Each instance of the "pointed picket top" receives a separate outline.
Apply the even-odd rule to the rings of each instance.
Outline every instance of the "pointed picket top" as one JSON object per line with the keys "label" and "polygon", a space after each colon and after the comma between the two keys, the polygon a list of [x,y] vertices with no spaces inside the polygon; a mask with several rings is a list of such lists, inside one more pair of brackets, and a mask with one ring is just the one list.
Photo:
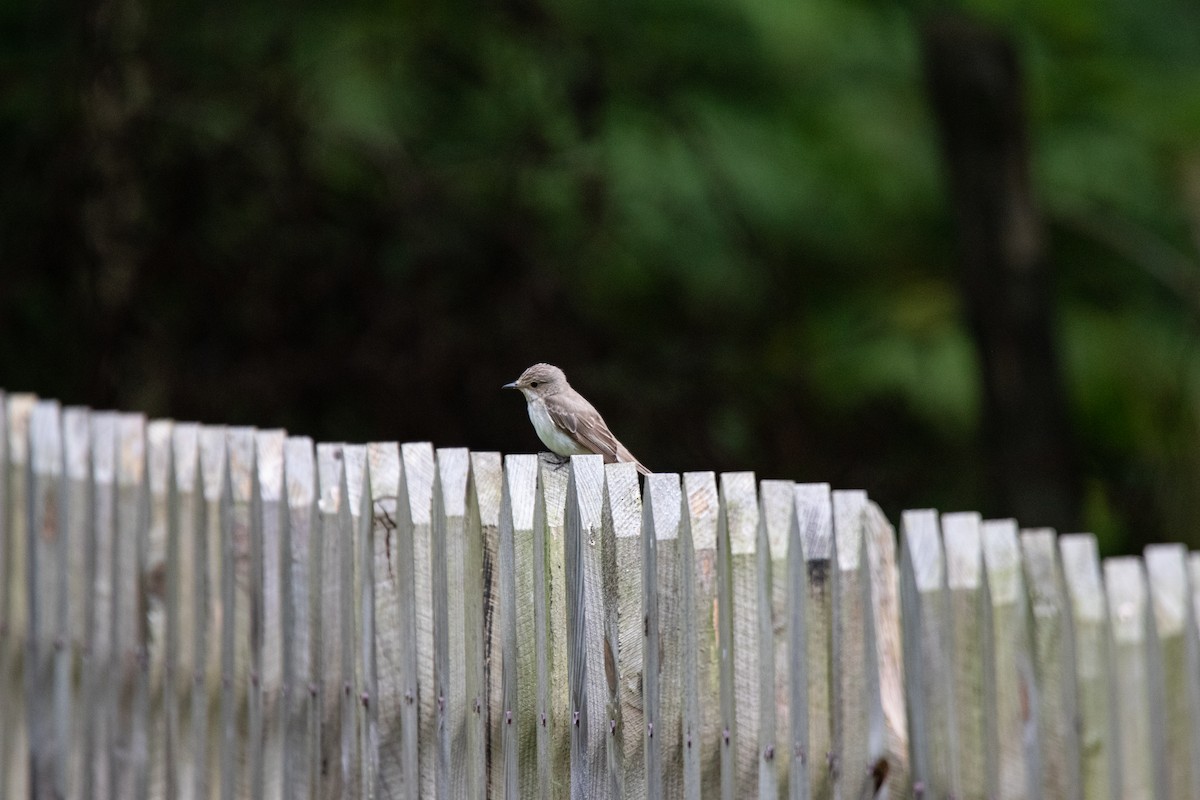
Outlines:
{"label": "pointed picket top", "polygon": [[470,467],[470,451],[466,448],[439,448],[436,452],[441,508],[447,518],[465,518],[467,511],[467,489]]}
{"label": "pointed picket top", "polygon": [[984,566],[990,600],[993,605],[1016,603],[1024,596],[1024,585],[1021,570],[1020,552],[1017,536],[1017,525],[1014,519],[984,521],[981,526],[981,542]]}
{"label": "pointed picket top", "polygon": [[796,483],[785,480],[763,480],[760,485],[760,515],[769,548],[770,558],[787,558],[789,537],[793,516],[796,512],[795,507],[795,499]]}
{"label": "pointed picket top", "polygon": [[433,486],[436,470],[432,445],[428,442],[413,442],[401,444],[401,455],[403,463],[403,476],[406,493],[408,499],[410,519],[414,525],[427,525],[432,523],[432,504]]}
{"label": "pointed picket top", "polygon": [[30,461],[34,472],[46,476],[60,476],[63,472],[63,443],[61,429],[61,409],[57,400],[38,400],[32,408],[29,421],[29,435]]}
{"label": "pointed picket top", "polygon": [[720,496],[724,522],[729,538],[730,551],[733,556],[756,553],[759,516],[759,511],[754,472],[743,472],[722,473],[720,477]]}
{"label": "pointed picket top", "polygon": [[687,511],[686,517],[692,542],[696,551],[715,550],[717,542],[717,530],[720,507],[715,474],[711,472],[686,472],[683,477],[685,500]]}

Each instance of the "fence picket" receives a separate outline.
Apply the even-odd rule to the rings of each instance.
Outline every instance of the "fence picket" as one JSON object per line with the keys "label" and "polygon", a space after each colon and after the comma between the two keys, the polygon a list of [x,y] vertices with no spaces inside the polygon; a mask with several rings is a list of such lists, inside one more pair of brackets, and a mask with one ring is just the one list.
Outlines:
{"label": "fence picket", "polygon": [[256,477],[259,541],[253,548],[252,586],[256,581],[262,591],[253,594],[252,641],[252,658],[257,664],[259,715],[262,733],[261,754],[252,783],[269,800],[281,798],[283,789],[283,755],[286,738],[286,715],[284,708],[282,657],[284,624],[282,616],[284,604],[283,588],[285,555],[283,548],[288,509],[285,491],[285,451],[287,435],[283,430],[269,430],[256,433]]}
{"label": "fence picket", "polygon": [[344,445],[343,450],[343,466],[338,523],[340,561],[338,567],[340,626],[343,632],[340,649],[342,681],[336,688],[340,699],[341,719],[341,764],[344,793],[353,796],[362,795],[361,750],[363,676],[359,658],[363,645],[362,593],[361,580],[363,568],[360,558],[361,526],[366,524],[367,514],[363,505],[369,495],[367,471],[367,450],[365,445]]}
{"label": "fence picket", "polygon": [[317,602],[314,615],[314,685],[317,695],[319,714],[316,734],[320,768],[318,773],[317,794],[322,797],[341,796],[346,790],[341,759],[344,731],[340,688],[346,678],[342,673],[343,637],[352,634],[343,628],[341,570],[343,545],[341,511],[344,501],[344,444],[320,443],[317,447],[317,469],[319,492],[318,513],[318,534],[315,541],[314,590]]}
{"label": "fence picket", "polygon": [[876,755],[872,752],[871,731],[882,729],[877,663],[874,652],[873,608],[863,516],[868,503],[865,492],[853,490],[832,493],[834,545],[832,656],[833,682],[833,769],[834,791],[845,797],[864,797],[875,780]]}
{"label": "fence picket", "polygon": [[757,740],[759,712],[758,678],[759,674],[757,562],[756,553],[759,513],[753,472],[722,473],[720,480],[717,549],[718,597],[718,637],[720,654],[721,764],[722,797],[729,800],[736,797],[757,795],[758,786]]}
{"label": "fence picket", "polygon": [[790,786],[792,798],[825,797],[832,792],[830,764],[832,756],[832,677],[831,668],[833,607],[832,600],[833,533],[831,492],[828,483],[798,484],[795,489],[795,526],[793,530],[793,546],[789,551],[791,565],[790,580],[794,597],[803,602],[793,606],[790,630],[793,663],[803,664],[803,671],[794,672],[791,690],[792,706],[792,742]]}
{"label": "fence picket", "polygon": [[980,515],[972,512],[943,514],[941,520],[946,569],[947,604],[951,652],[950,671],[953,678],[953,748],[951,756],[957,765],[956,796],[977,800],[986,800],[987,790],[984,743],[985,733],[983,670],[983,571]]}
{"label": "fence picket", "polygon": [[60,547],[67,534],[63,484],[64,470],[60,407],[56,401],[42,400],[34,406],[29,420],[28,443],[29,519],[27,590],[28,623],[24,666],[30,769],[29,775],[31,796],[61,796],[64,788],[65,764],[61,754],[66,751],[55,722],[58,715],[54,706],[55,644],[64,633],[60,627],[60,608],[66,604],[59,590],[65,587],[65,551]]}
{"label": "fence picket", "polygon": [[440,796],[458,799],[472,797],[471,771],[467,756],[467,734],[470,717],[467,686],[468,658],[468,603],[482,604],[480,574],[468,566],[470,547],[466,538],[466,516],[469,451],[464,448],[437,449],[436,460],[438,469],[434,495],[433,580],[436,643],[435,672],[439,702],[438,785]]}
{"label": "fence picket", "polygon": [[948,647],[940,639],[949,628],[949,606],[945,588],[945,562],[937,512],[932,510],[911,510],[903,512],[901,528],[901,600],[905,622],[903,634],[910,749],[914,794],[920,797],[944,797],[955,792],[952,752],[953,698]]}
{"label": "fence picket", "polygon": [[1200,674],[1200,652],[1189,594],[1186,548],[1180,544],[1155,544],[1146,548],[1144,556],[1153,615],[1154,703],[1161,705],[1163,724],[1152,726],[1152,732],[1162,735],[1162,740],[1156,743],[1156,750],[1165,754],[1164,797],[1172,800],[1200,796],[1200,682],[1195,677]]}
{"label": "fence picket", "polygon": [[615,583],[610,583],[611,571],[604,568],[605,541],[602,520],[604,485],[603,461],[598,455],[571,456],[567,495],[566,530],[566,570],[568,649],[571,721],[571,792],[574,797],[619,798],[619,775],[609,770],[610,762],[615,766],[616,742],[610,743],[608,698],[617,688],[615,643],[610,637],[610,622],[616,615],[612,600],[616,592]]}
{"label": "fence picket", "polygon": [[536,778],[536,732],[531,722],[536,704],[536,671],[533,610],[529,602],[518,605],[518,598],[533,598],[533,531],[538,461],[534,455],[506,456],[501,502],[499,551],[500,633],[502,641],[502,688],[503,702],[502,743],[504,754],[504,796],[513,799],[535,792]]}
{"label": "fence picket", "polygon": [[1083,796],[1089,800],[1120,797],[1120,762],[1115,744],[1111,667],[1112,653],[1107,607],[1096,541],[1090,534],[1069,534],[1058,537],[1065,584],[1072,612],[1071,617],[1074,645],[1074,667],[1077,687],[1080,741],[1079,756]]}
{"label": "fence picket", "polygon": [[908,739],[907,711],[905,706],[903,649],[896,531],[876,503],[868,501],[862,515],[870,584],[873,646],[868,648],[874,655],[879,686],[871,691],[874,710],[870,719],[869,746],[872,796],[882,794],[885,784],[895,796],[906,796],[911,787]]}
{"label": "fence picket", "polygon": [[538,797],[544,800],[560,797],[568,789],[570,760],[569,685],[567,662],[566,592],[565,587],[565,504],[569,471],[557,456],[544,453],[539,456],[534,526],[534,552],[533,590],[538,601],[534,607],[534,624],[536,639],[543,644],[537,651],[537,725]]}
{"label": "fence picket", "polygon": [[117,710],[111,755],[115,792],[120,797],[138,800],[148,795],[148,743],[149,703],[147,639],[142,609],[146,607],[145,561],[148,508],[146,418],[139,414],[119,414],[117,422],[116,527],[112,578],[114,611],[113,637],[117,674]]}
{"label": "fence picket", "polygon": [[1023,573],[1031,612],[1035,686],[1028,699],[1028,706],[1035,719],[1041,775],[1036,776],[1045,798],[1059,797],[1079,800],[1082,796],[1079,762],[1079,738],[1074,722],[1077,716],[1076,681],[1073,663],[1074,649],[1069,605],[1055,532],[1048,529],[1021,531],[1020,539]]}
{"label": "fence picket", "polygon": [[176,670],[177,646],[170,625],[173,616],[168,601],[168,560],[174,505],[173,420],[151,420],[146,427],[146,467],[148,498],[148,517],[141,568],[144,589],[141,624],[145,626],[145,665],[148,677],[149,703],[156,704],[165,712],[157,715],[148,709],[148,796],[158,798],[177,796],[168,787],[176,786],[179,756],[176,746],[178,735],[177,710],[168,686],[168,674],[173,678]]}
{"label": "fence picket", "polygon": [[643,581],[644,712],[646,725],[643,734],[647,795],[651,799],[682,796],[682,697],[671,689],[680,685],[682,676],[681,606],[679,594],[681,559],[679,537],[682,504],[680,475],[670,473],[656,473],[647,477],[644,490],[642,567]]}
{"label": "fence picket", "polygon": [[1030,707],[1034,679],[1026,593],[1022,574],[1016,522],[1012,520],[990,520],[983,523],[981,532],[985,573],[985,633],[983,645],[986,700],[988,775],[989,796],[1002,800],[1039,797],[1041,793],[1034,766],[1037,755],[1035,718]]}
{"label": "fence picket", "polygon": [[615,753],[619,759],[621,779],[621,796],[640,799],[646,797],[646,776],[644,732],[646,722],[643,696],[644,647],[643,570],[623,568],[641,563],[643,546],[642,523],[643,513],[636,468],[631,464],[618,463],[605,465],[605,488],[602,518],[605,540],[612,542],[614,559],[612,566],[616,588],[615,618],[608,636],[615,644],[617,686],[608,699],[610,718],[616,720],[616,729],[609,738],[616,739]]}
{"label": "fence picket", "polygon": [[482,772],[484,791],[491,790],[502,775],[501,733],[498,726],[502,717],[501,661],[502,657],[499,618],[500,607],[498,566],[500,509],[503,487],[502,461],[499,452],[474,453],[470,454],[471,468],[468,484],[468,540],[477,551],[479,558],[481,586],[480,618],[470,631],[475,638],[479,657],[474,661],[475,675],[467,674],[474,691],[473,710],[477,718],[472,729],[476,742],[473,747],[469,737],[468,746]]}
{"label": "fence picket", "polygon": [[[91,444],[91,413],[86,408],[65,408],[63,415],[63,430],[65,465],[65,536],[61,544],[67,549],[67,584],[65,588],[67,633],[58,668],[66,671],[56,675],[59,730],[69,731],[65,742],[69,748],[65,792],[68,797],[84,797],[85,775],[90,767],[87,756],[94,711],[92,698],[85,693],[93,672],[89,648],[90,637],[89,612],[93,604],[92,590],[95,580],[95,559],[93,491]],[[0,421],[0,448],[2,448],[3,423]]]}
{"label": "fence picket", "polygon": [[682,635],[683,649],[683,730],[684,796],[690,800],[714,794],[720,790],[721,713],[699,699],[718,697],[720,690],[720,664],[716,612],[717,604],[717,532],[719,505],[715,474],[711,472],[691,472],[683,475],[681,543],[681,594],[684,611]]}
{"label": "fence picket", "polygon": [[1151,726],[1151,717],[1161,718],[1161,709],[1153,706],[1150,676],[1150,631],[1153,626],[1144,566],[1140,558],[1129,556],[1105,559],[1103,566],[1113,653],[1113,678],[1122,690],[1114,694],[1113,717],[1118,734],[1114,741],[1114,754],[1120,761],[1120,781],[1117,796],[1130,800],[1148,799],[1165,796],[1165,766],[1162,761],[1164,741],[1156,748]]}
{"label": "fence picket", "polygon": [[788,544],[795,508],[794,482],[782,480],[763,480],[760,485],[756,567],[758,578],[759,707],[760,711],[757,754],[760,798],[777,798],[787,793],[789,776],[788,743],[790,736],[789,706],[790,666],[787,630],[789,600],[788,567]]}
{"label": "fence picket", "polygon": [[316,572],[319,543],[317,503],[319,492],[314,444],[308,437],[289,437],[285,442],[284,459],[287,499],[287,522],[283,529],[283,634],[282,675],[286,705],[286,739],[284,750],[283,795],[290,800],[307,800],[315,795],[320,757],[316,735],[320,710],[317,702],[315,630],[319,576]]}
{"label": "fence picket", "polygon": [[29,585],[27,548],[29,537],[28,500],[30,420],[37,398],[30,394],[8,395],[5,408],[7,455],[6,481],[7,487],[7,523],[0,548],[3,572],[0,581],[0,686],[7,701],[5,723],[0,726],[0,785],[9,797],[25,797],[30,792],[28,720],[24,682],[28,615],[27,609]]}

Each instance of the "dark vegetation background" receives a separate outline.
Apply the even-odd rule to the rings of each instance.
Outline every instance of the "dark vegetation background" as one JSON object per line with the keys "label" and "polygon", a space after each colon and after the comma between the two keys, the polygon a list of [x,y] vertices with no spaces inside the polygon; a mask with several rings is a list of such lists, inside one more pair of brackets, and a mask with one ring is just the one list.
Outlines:
{"label": "dark vegetation background", "polygon": [[527,0],[315,3],[82,0],[0,5],[0,385],[78,403],[212,422],[281,426],[325,440],[431,439],[436,445],[525,452],[538,448],[519,397],[498,390],[536,359],[560,364],[644,463],[657,470],[732,469],[868,489],[895,520],[903,507],[965,509],[1098,533],[1106,553],[1172,538],[1200,546],[1200,136],[1200,6],[1189,0],[970,2],[957,7],[821,0]]}

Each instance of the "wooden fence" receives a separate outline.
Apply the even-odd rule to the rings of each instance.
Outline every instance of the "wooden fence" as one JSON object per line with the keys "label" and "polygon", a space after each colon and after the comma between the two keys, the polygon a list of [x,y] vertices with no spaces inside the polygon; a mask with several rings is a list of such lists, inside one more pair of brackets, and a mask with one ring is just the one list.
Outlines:
{"label": "wooden fence", "polygon": [[1200,797],[1200,556],[1175,545],[1152,545],[1142,558],[1100,559],[1092,535],[1060,536],[966,513],[905,512],[896,531],[864,492],[757,479],[752,473],[652,474],[641,487],[632,467],[579,456],[564,466],[547,457],[435,449],[428,443],[321,444],[277,430],[199,426],[0,395],[0,795],[11,798],[671,797],[1190,798]]}

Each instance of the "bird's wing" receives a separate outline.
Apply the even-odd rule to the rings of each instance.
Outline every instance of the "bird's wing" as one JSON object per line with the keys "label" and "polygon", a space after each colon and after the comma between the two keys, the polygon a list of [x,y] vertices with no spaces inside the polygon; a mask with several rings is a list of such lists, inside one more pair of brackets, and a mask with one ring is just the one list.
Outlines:
{"label": "bird's wing", "polygon": [[605,463],[620,462],[633,463],[641,474],[649,474],[649,470],[642,465],[614,436],[600,415],[594,408],[576,409],[572,410],[547,404],[547,410],[553,422],[561,429],[569,433],[581,446],[604,457]]}

